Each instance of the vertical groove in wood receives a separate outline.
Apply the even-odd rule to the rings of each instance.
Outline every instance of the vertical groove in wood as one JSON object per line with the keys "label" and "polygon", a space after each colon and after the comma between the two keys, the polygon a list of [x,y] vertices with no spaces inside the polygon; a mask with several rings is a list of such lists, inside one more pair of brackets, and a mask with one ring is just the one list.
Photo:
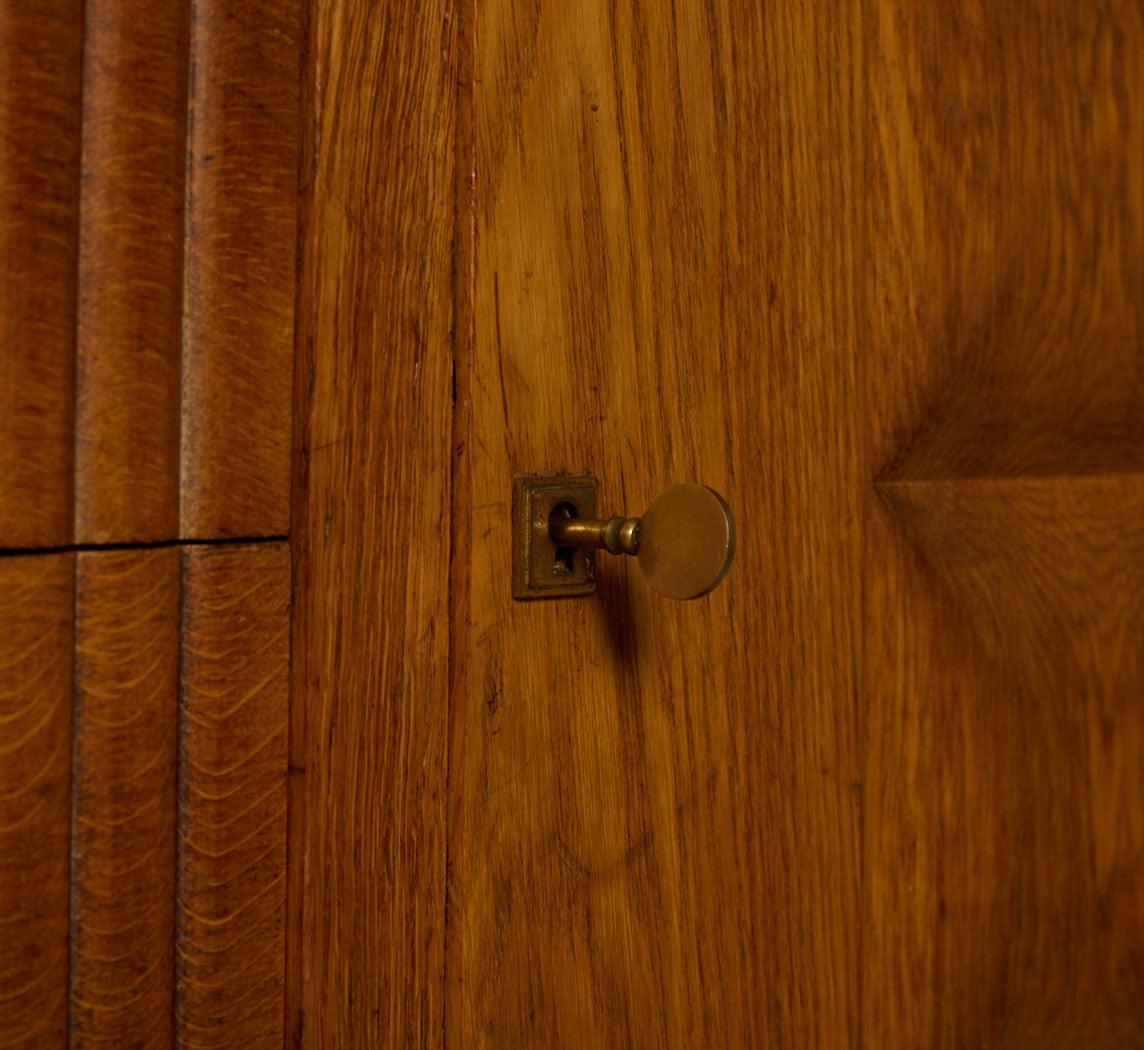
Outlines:
{"label": "vertical groove in wood", "polygon": [[[317,0],[301,0],[298,186],[298,248],[295,317],[292,403],[293,437],[289,544],[291,552],[292,595],[306,594],[310,578],[309,537],[305,526],[309,477],[309,427],[311,367],[314,323],[315,284],[319,269],[316,226],[314,222],[314,193],[319,137],[319,75],[317,37],[320,15]],[[307,735],[308,713],[305,704],[295,700],[305,694],[304,684],[309,667],[302,617],[291,615],[291,694],[288,735],[287,861],[284,1018],[286,1050],[301,1050],[305,1015],[306,841],[308,817]]]}
{"label": "vertical groove in wood", "polygon": [[283,1045],[284,934],[290,611],[290,553],[286,543],[185,548],[183,554],[183,618],[179,750],[178,827],[178,892],[176,910],[176,1042],[182,1048],[279,1048]]}
{"label": "vertical groove in wood", "polygon": [[178,695],[180,551],[170,548],[78,554],[76,602],[75,784],[73,794],[71,1025],[72,1047],[170,1046],[172,1041],[176,735]]}
{"label": "vertical groove in wood", "polygon": [[298,146],[300,1],[191,0],[190,69],[181,448],[181,536],[191,538],[285,535],[289,525],[290,465]]}
{"label": "vertical groove in wood", "polygon": [[177,535],[183,228],[188,0],[155,5],[142,0],[87,0],[85,37],[78,337],[76,387],[75,539],[78,544],[172,539]]}
{"label": "vertical groove in wood", "polygon": [[463,909],[466,872],[463,852],[465,797],[458,789],[465,749],[464,721],[468,710],[465,700],[470,690],[468,652],[470,648],[472,520],[471,482],[475,452],[472,447],[472,369],[475,344],[476,218],[476,168],[473,109],[476,86],[476,50],[477,0],[461,0],[457,8],[456,126],[454,148],[454,280],[451,445],[450,449],[449,688],[446,788],[446,867],[444,977],[444,1047],[464,1047],[465,1022]]}
{"label": "vertical groove in wood", "polygon": [[77,223],[81,92],[82,0],[53,0],[32,4],[17,0],[0,0],[0,547],[62,546],[72,540]]}
{"label": "vertical groove in wood", "polygon": [[304,1045],[311,1047],[359,1045],[441,1047],[443,1040],[446,725],[447,721],[449,476],[455,96],[455,8],[448,2],[388,4],[384,18],[360,3],[338,0],[322,7],[317,33],[321,135],[312,214],[316,260],[310,353],[299,373],[312,391],[306,446],[308,477],[302,518],[308,562],[298,595],[299,697],[307,716],[307,905]]}
{"label": "vertical groove in wood", "polygon": [[9,1050],[64,1046],[67,1036],[68,947],[74,564],[73,553],[0,558],[0,1047]]}

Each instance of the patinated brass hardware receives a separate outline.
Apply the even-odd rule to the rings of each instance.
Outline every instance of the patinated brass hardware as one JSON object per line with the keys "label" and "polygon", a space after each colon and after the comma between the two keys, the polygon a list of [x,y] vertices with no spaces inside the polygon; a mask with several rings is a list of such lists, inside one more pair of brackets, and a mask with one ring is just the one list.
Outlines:
{"label": "patinated brass hardware", "polygon": [[646,579],[657,592],[674,599],[693,599],[709,593],[727,574],[735,551],[735,526],[731,511],[720,495],[710,488],[695,484],[671,485],[654,499],[642,518],[596,518],[597,482],[592,476],[518,477],[513,484],[513,596],[518,599],[568,596],[592,593],[596,585],[595,550],[635,556]]}
{"label": "patinated brass hardware", "polygon": [[594,593],[596,586],[595,550],[571,545],[560,548],[550,536],[550,521],[554,513],[579,518],[595,518],[597,503],[597,480],[590,476],[563,476],[521,477],[514,480],[512,509],[513,539],[512,579],[513,597],[523,600],[550,597],[566,597]]}
{"label": "patinated brass hardware", "polygon": [[607,550],[611,554],[638,555],[640,519],[628,519],[618,516],[605,520],[582,519],[568,516],[565,512],[551,517],[549,524],[549,535],[558,546],[582,547]]}

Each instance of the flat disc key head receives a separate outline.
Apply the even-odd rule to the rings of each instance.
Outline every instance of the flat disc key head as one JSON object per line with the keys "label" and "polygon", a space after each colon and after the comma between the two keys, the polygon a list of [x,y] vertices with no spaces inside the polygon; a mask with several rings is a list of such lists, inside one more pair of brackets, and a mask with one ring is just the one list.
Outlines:
{"label": "flat disc key head", "polygon": [[735,528],[732,513],[720,495],[706,486],[688,483],[670,486],[654,499],[640,521],[638,544],[638,559],[641,570],[652,588],[669,598],[682,600],[698,598],[708,593],[722,581],[732,563],[735,547]]}

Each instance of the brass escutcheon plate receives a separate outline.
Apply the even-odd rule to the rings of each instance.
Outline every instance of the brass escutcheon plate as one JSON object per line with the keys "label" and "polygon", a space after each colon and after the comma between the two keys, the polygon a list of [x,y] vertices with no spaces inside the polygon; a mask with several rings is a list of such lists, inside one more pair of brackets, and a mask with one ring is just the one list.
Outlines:
{"label": "brass escutcheon plate", "polygon": [[513,480],[512,509],[512,592],[515,600],[565,597],[590,594],[596,590],[596,551],[581,547],[558,547],[549,535],[549,520],[554,510],[563,504],[572,517],[596,518],[598,480],[591,476],[556,475],[518,477]]}

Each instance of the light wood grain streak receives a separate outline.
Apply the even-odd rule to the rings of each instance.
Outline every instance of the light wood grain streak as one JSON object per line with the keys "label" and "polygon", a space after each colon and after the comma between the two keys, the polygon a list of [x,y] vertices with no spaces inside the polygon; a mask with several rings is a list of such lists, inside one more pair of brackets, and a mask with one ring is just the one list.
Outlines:
{"label": "light wood grain streak", "polygon": [[292,361],[297,201],[300,0],[245,2],[234,0],[191,0],[191,78],[188,146],[181,452],[181,535],[185,538],[268,536],[285,534],[289,526]]}
{"label": "light wood grain streak", "polygon": [[71,763],[74,554],[0,558],[0,1046],[8,1050],[63,1046],[67,1040],[69,834]]}
{"label": "light wood grain streak", "polygon": [[456,123],[454,147],[455,210],[453,247],[454,269],[454,294],[450,503],[451,509],[449,592],[449,701],[446,788],[446,844],[444,1044],[459,1046],[458,990],[463,979],[464,929],[462,921],[464,863],[455,845],[463,839],[464,798],[457,786],[465,749],[465,704],[457,701],[468,694],[471,601],[470,556],[472,537],[471,465],[472,461],[472,368],[475,343],[476,219],[476,148],[473,110],[476,70],[477,0],[462,0],[457,9],[456,64]]}
{"label": "light wood grain streak", "polygon": [[83,0],[52,0],[34,5],[18,0],[0,1],[0,549],[64,545],[71,541],[78,199]]}
{"label": "light wood grain streak", "polygon": [[174,539],[178,529],[178,472],[188,1],[154,5],[141,0],[87,0],[85,22],[79,300],[76,394],[75,541],[80,543]]}
{"label": "light wood grain streak", "polygon": [[448,611],[449,470],[456,17],[450,2],[389,4],[383,17],[360,3],[339,0],[320,7],[315,31],[320,139],[310,218],[317,267],[309,310],[312,335],[303,369],[311,404],[304,438],[308,475],[300,514],[308,565],[298,584],[298,702],[306,713],[307,879],[305,1046],[442,1046]]}
{"label": "light wood grain streak", "polygon": [[290,559],[287,543],[186,548],[183,552],[183,612],[179,752],[178,829],[178,892],[176,908],[176,1042],[180,1047],[281,1047],[283,1036],[287,728],[289,681]]}
{"label": "light wood grain streak", "polygon": [[72,851],[71,1042],[72,1047],[170,1046],[172,1042],[175,869],[175,797],[180,615],[180,550],[173,548],[80,553],[77,557],[74,767]]}

